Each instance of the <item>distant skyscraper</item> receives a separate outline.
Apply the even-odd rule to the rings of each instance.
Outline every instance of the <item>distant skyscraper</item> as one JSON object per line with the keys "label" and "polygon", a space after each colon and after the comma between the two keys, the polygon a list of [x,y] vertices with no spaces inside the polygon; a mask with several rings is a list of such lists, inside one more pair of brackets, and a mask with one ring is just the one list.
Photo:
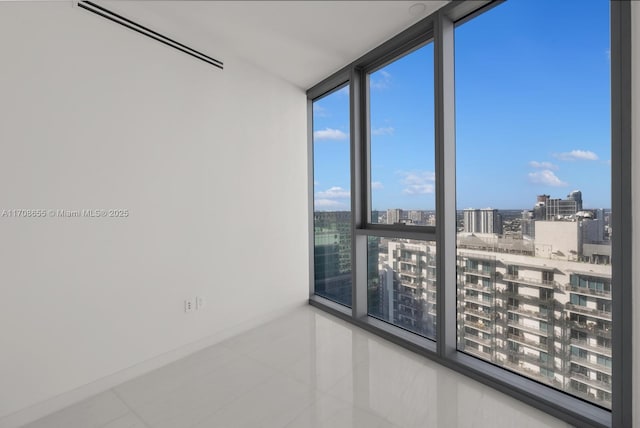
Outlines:
{"label": "distant skyscraper", "polygon": [[502,234],[502,219],[497,209],[486,208],[484,209],[476,209],[470,208],[464,210],[464,232],[470,233],[493,234]]}
{"label": "distant skyscraper", "polygon": [[419,210],[410,210],[408,213],[408,220],[409,220],[414,224],[418,225],[422,225],[426,224],[426,212]]}
{"label": "distant skyscraper", "polygon": [[563,218],[573,216],[578,212],[582,210],[582,193],[578,189],[570,193],[567,197],[567,199],[551,199],[549,195],[539,195],[537,198],[535,213],[536,220],[554,220]]}
{"label": "distant skyscraper", "polygon": [[535,238],[535,227],[534,212],[527,210],[522,211],[521,228],[521,232],[523,237],[528,236],[526,237]]}
{"label": "distant skyscraper", "polygon": [[567,200],[573,200],[575,201],[577,206],[577,210],[580,211],[582,210],[582,194],[580,190],[574,190],[567,195]]}
{"label": "distant skyscraper", "polygon": [[351,304],[351,213],[347,211],[337,211],[333,212],[314,212],[315,241],[314,245],[315,285],[316,292],[324,296],[345,304]]}
{"label": "distant skyscraper", "polygon": [[403,217],[403,210],[401,209],[388,209],[387,212],[387,224],[393,224],[400,223]]}

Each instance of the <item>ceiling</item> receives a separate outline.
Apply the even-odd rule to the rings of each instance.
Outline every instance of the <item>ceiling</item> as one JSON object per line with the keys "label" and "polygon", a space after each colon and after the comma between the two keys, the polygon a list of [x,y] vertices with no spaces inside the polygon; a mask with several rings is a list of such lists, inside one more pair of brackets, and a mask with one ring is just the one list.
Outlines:
{"label": "ceiling", "polygon": [[[104,6],[139,23],[224,62],[234,57],[249,62],[282,78],[302,88],[307,89],[404,29],[446,4],[446,0],[410,1],[166,1],[111,1],[99,2]],[[410,7],[418,3],[425,6]]]}

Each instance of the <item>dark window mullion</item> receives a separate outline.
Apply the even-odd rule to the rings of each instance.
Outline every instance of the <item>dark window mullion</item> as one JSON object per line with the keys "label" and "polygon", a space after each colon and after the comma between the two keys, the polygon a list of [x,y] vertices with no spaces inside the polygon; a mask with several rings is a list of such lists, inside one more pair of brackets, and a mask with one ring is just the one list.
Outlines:
{"label": "dark window mullion", "polygon": [[356,234],[356,230],[367,222],[367,208],[368,188],[366,176],[367,168],[366,164],[367,160],[364,145],[366,140],[365,115],[366,96],[363,87],[363,73],[356,67],[351,67],[350,72],[350,101],[351,169],[352,189],[351,194],[352,214],[352,277],[353,295],[352,316],[357,319],[365,317],[367,313],[367,237]]}
{"label": "dark window mullion", "polygon": [[436,240],[438,248],[437,275],[438,292],[437,337],[438,353],[443,358],[448,358],[454,355],[456,351],[456,213],[455,178],[455,132],[453,39],[454,35],[454,24],[443,12],[438,12],[435,24],[434,40],[435,70],[435,115],[436,185]]}

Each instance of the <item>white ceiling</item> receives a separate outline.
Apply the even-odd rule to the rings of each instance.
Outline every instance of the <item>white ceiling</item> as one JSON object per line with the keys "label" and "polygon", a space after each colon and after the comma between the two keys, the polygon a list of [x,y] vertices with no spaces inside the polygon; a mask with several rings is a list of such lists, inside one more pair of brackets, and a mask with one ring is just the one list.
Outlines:
{"label": "white ceiling", "polygon": [[[447,0],[409,1],[180,1],[112,1],[99,2],[104,6],[137,22],[224,62],[226,57],[235,57],[252,63],[305,89],[310,87],[445,4]],[[424,11],[417,14],[410,12],[410,7],[417,3],[424,5]]]}

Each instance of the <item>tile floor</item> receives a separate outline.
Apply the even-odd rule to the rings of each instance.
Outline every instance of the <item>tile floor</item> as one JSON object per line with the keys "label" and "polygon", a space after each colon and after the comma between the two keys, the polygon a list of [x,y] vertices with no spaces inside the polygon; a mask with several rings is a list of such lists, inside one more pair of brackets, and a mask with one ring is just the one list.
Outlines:
{"label": "tile floor", "polygon": [[518,428],[567,427],[565,423],[494,390],[373,335],[310,306],[304,306],[283,317],[154,371],[30,424],[27,428],[152,428],[339,427],[438,427],[447,428],[464,427]]}

